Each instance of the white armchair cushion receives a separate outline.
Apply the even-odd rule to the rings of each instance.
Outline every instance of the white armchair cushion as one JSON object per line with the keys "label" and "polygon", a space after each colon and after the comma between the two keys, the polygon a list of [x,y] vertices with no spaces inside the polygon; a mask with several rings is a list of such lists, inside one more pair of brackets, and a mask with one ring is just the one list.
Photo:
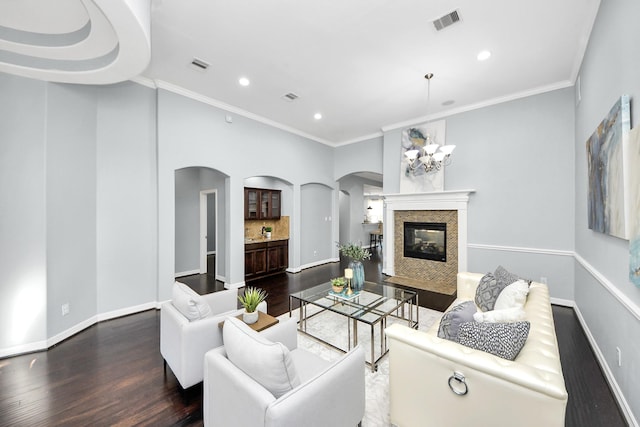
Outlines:
{"label": "white armchair cushion", "polygon": [[236,366],[273,394],[274,398],[278,398],[296,387],[301,383],[288,350],[286,346],[278,342],[272,342],[262,337],[237,318],[226,317],[223,329],[223,340],[228,359]]}
{"label": "white armchair cushion", "polygon": [[188,286],[180,282],[176,281],[173,286],[172,293],[172,303],[180,313],[190,321],[199,320],[211,316],[211,308],[203,298]]}

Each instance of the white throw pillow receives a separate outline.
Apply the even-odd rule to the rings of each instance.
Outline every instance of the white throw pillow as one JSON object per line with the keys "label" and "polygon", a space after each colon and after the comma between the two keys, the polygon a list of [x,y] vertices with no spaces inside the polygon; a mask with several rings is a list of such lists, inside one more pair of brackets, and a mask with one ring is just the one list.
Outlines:
{"label": "white throw pillow", "polygon": [[526,319],[526,314],[522,307],[514,307],[512,308],[502,309],[483,312],[479,311],[474,314],[473,317],[476,322],[513,322],[522,321]]}
{"label": "white throw pillow", "polygon": [[174,284],[172,292],[172,304],[190,321],[200,320],[211,315],[211,307],[205,302],[203,298],[192,289],[183,283],[176,281]]}
{"label": "white throw pillow", "polygon": [[494,306],[494,310],[499,310],[517,307],[524,307],[529,290],[529,284],[523,280],[517,280],[517,281],[505,287],[499,294]]}
{"label": "white throw pillow", "polygon": [[223,328],[223,340],[228,359],[236,366],[278,398],[299,385],[301,383],[294,366],[289,351],[286,346],[278,342],[271,342],[250,328],[242,321],[234,317],[229,316],[225,320]]}

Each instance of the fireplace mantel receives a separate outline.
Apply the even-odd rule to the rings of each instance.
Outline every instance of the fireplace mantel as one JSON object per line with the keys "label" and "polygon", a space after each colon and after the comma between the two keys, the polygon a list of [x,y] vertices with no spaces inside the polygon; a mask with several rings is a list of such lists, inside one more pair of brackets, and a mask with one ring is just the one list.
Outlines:
{"label": "fireplace mantel", "polygon": [[383,273],[395,277],[394,264],[395,259],[394,211],[453,210],[458,211],[458,271],[467,271],[467,209],[470,194],[476,190],[455,190],[451,191],[420,193],[383,194],[385,216],[383,232],[385,239]]}

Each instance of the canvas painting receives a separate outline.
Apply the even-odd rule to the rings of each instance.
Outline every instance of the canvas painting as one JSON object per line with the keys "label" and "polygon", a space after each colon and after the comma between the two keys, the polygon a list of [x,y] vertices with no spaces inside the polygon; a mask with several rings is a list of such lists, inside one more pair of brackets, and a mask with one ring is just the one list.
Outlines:
{"label": "canvas painting", "polygon": [[628,193],[629,197],[629,203],[630,249],[630,268],[629,277],[631,282],[640,287],[640,127],[637,127],[630,132],[628,151],[628,159],[626,165],[629,172],[628,177],[629,189]]}
{"label": "canvas painting", "polygon": [[628,239],[628,232],[626,224],[625,205],[624,153],[628,142],[630,127],[630,116],[629,97],[625,94],[616,103],[591,136],[587,142],[588,178],[589,182],[588,197],[588,222],[589,228],[595,231],[612,235],[624,239]]}
{"label": "canvas painting", "polygon": [[435,121],[423,125],[409,128],[402,131],[401,140],[401,149],[400,188],[400,193],[412,193],[442,191],[444,190],[444,168],[436,172],[427,173],[421,168],[412,169],[406,159],[405,152],[413,149],[421,149],[425,144],[427,134],[439,145],[445,145],[445,133],[446,125],[444,120]]}

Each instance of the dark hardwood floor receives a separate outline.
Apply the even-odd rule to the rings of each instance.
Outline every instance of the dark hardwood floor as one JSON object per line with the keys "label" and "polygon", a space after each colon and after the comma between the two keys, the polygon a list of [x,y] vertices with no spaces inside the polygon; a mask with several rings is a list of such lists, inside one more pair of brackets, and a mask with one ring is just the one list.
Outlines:
{"label": "dark hardwood floor", "polygon": [[[149,310],[144,312],[96,324],[46,351],[0,359],[0,426],[202,426],[202,385],[197,385],[183,391],[169,368],[165,374],[159,348],[159,310]],[[569,394],[565,426],[622,426],[626,425],[572,309],[554,306],[553,310],[566,384]],[[276,316],[288,310],[288,294],[340,275],[345,263],[341,262],[310,268],[296,274],[285,274],[256,281],[250,284],[266,289],[268,293],[269,312]],[[202,293],[220,290],[223,286],[210,275],[194,275],[179,279]],[[380,259],[375,254],[371,261],[365,263],[365,274],[368,280],[382,280]],[[425,294],[420,296],[421,305],[435,305],[445,303]]]}

